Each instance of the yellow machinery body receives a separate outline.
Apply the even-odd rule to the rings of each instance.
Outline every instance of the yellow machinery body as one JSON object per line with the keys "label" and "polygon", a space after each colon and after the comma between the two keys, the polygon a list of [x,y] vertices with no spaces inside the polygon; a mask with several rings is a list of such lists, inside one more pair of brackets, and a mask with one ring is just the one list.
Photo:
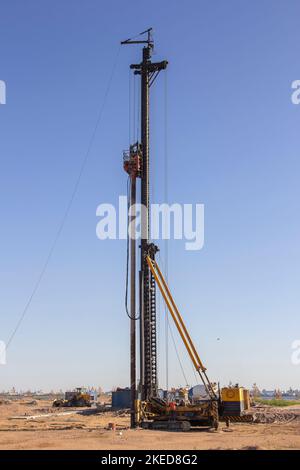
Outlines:
{"label": "yellow machinery body", "polygon": [[222,415],[226,417],[227,416],[239,416],[243,415],[244,411],[248,410],[250,407],[250,403],[249,390],[243,388],[243,387],[236,386],[234,387],[225,387],[221,389],[221,393]]}
{"label": "yellow machinery body", "polygon": [[173,408],[172,403],[166,403],[157,399],[150,399],[150,400],[143,402],[136,400],[136,409],[139,423],[144,428],[177,430],[188,431],[193,426],[205,426],[217,429],[219,424],[218,407],[218,401],[208,400],[200,404],[181,404]]}
{"label": "yellow machinery body", "polygon": [[85,391],[84,389],[78,388],[74,391],[65,393],[65,399],[55,400],[54,399],[53,406],[56,407],[91,407],[91,398],[90,394]]}
{"label": "yellow machinery body", "polygon": [[225,387],[221,389],[221,401],[224,402],[240,402],[244,401],[243,387]]}

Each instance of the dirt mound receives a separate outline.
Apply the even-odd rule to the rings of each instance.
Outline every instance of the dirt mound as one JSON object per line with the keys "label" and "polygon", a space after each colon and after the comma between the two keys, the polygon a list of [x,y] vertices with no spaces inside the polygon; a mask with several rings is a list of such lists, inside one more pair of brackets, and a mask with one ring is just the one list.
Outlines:
{"label": "dirt mound", "polygon": [[273,411],[269,410],[271,411],[263,411],[255,412],[253,415],[253,422],[256,423],[266,424],[275,423],[287,423],[299,418],[299,415],[292,412],[277,411]]}
{"label": "dirt mound", "polygon": [[11,404],[11,400],[3,399],[0,400],[0,405],[9,405]]}
{"label": "dirt mound", "polygon": [[121,409],[119,410],[113,411],[113,416],[120,417],[124,417],[130,414],[130,409]]}

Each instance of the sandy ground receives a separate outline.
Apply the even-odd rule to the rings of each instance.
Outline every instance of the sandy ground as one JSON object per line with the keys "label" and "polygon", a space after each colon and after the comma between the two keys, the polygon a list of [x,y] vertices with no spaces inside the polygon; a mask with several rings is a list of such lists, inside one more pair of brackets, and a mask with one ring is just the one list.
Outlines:
{"label": "sandy ground", "polygon": [[[222,422],[218,432],[210,432],[205,429],[199,429],[186,433],[143,430],[139,429],[133,430],[128,429],[129,423],[129,416],[125,414],[119,414],[111,412],[90,415],[62,414],[73,410],[71,409],[63,409],[58,411],[51,407],[51,402],[39,401],[35,404],[30,404],[30,400],[25,400],[0,405],[0,449],[106,449],[158,449],[188,449],[192,450],[203,449],[300,449],[300,406],[284,408],[283,412],[289,412],[295,415],[294,419],[284,422],[268,424],[231,424],[228,431]],[[52,415],[28,420],[11,418],[17,416],[42,415],[48,413]],[[109,422],[118,425],[116,430],[107,430]],[[59,416],[54,415],[59,412]]]}

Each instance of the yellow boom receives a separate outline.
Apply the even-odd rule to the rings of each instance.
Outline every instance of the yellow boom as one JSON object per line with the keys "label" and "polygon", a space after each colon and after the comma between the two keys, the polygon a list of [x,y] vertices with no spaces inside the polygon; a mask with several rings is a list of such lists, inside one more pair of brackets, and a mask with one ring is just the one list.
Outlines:
{"label": "yellow boom", "polygon": [[216,399],[217,397],[210,381],[207,376],[205,368],[200,358],[192,340],[185,325],[182,317],[176,305],[162,273],[156,261],[152,259],[147,254],[146,261],[153,275],[175,324],[193,364],[201,379],[205,387],[207,392],[212,399]]}

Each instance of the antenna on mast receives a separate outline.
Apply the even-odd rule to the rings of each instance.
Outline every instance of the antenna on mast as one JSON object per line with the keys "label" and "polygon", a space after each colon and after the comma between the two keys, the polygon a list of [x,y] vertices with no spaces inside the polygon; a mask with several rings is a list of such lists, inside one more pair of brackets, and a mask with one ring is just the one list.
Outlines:
{"label": "antenna on mast", "polygon": [[[153,49],[154,45],[152,32],[153,30],[153,28],[148,28],[148,29],[140,33],[132,38],[126,39],[128,40],[121,41],[121,45],[132,44],[148,44],[148,47]],[[136,40],[136,38],[146,34],[147,34],[147,39],[145,40]]]}

